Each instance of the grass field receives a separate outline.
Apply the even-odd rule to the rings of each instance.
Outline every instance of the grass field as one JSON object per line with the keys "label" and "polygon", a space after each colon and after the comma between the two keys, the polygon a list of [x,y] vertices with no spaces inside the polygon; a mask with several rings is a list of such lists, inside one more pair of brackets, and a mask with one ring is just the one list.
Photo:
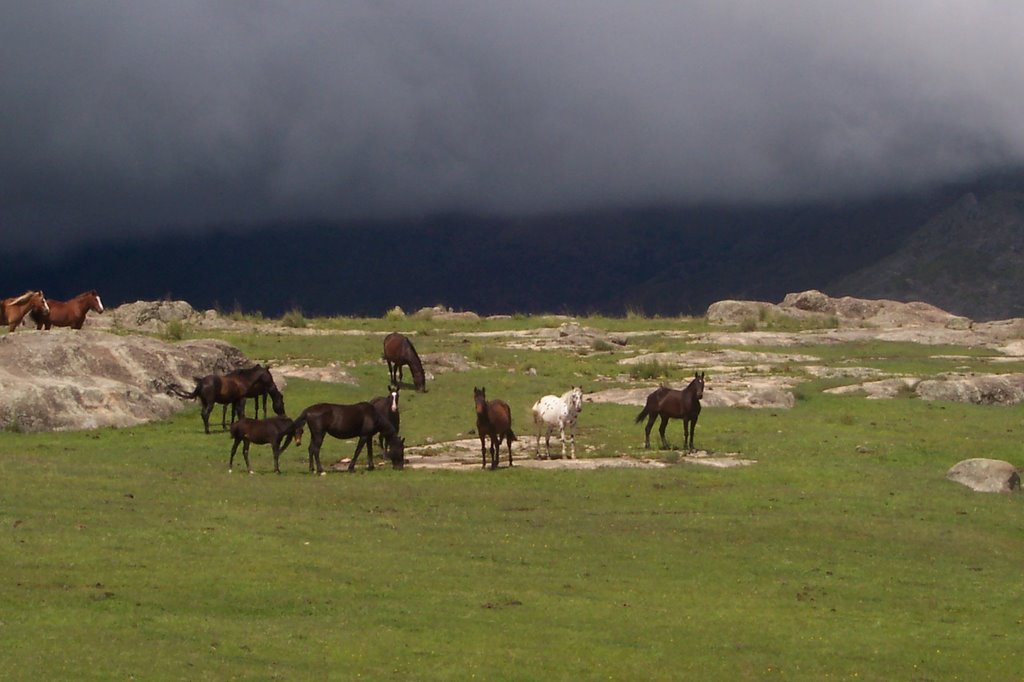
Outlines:
{"label": "grass field", "polygon": [[[146,427],[54,434],[0,433],[0,677],[7,679],[605,679],[1016,680],[1023,676],[1015,647],[1024,635],[1020,572],[1024,543],[1020,495],[978,494],[945,480],[946,469],[964,458],[983,456],[1019,463],[1019,408],[833,396],[820,392],[833,381],[806,381],[792,410],[704,408],[696,445],[757,460],[751,467],[719,470],[684,464],[657,470],[541,471],[522,468],[488,471],[378,470],[310,477],[302,447],[284,453],[281,476],[272,475],[269,448],[253,448],[256,475],[227,474],[228,436],[203,434],[197,407]],[[538,351],[506,348],[498,339],[467,334],[557,325],[549,320],[516,317],[505,321],[437,323],[385,320],[312,320],[309,324],[330,330],[362,329],[371,335],[220,334],[260,361],[350,362],[358,387],[291,380],[284,392],[291,414],[318,400],[350,402],[382,393],[387,380],[376,332],[411,330],[420,353],[458,352],[483,368],[436,375],[427,394],[403,393],[403,434],[411,445],[466,436],[473,423],[472,387],[479,384],[513,404],[521,438],[517,458],[533,452],[524,416],[535,397],[576,384],[617,386],[618,360],[636,349]],[[580,419],[579,445],[598,445],[595,456],[626,454],[680,460],[677,452],[644,451],[635,407],[589,403]],[[933,357],[951,351],[977,357],[978,350],[929,348],[909,344],[847,344],[799,351],[894,371],[941,371],[967,362]],[[687,343],[664,333],[703,327],[701,320],[590,320],[584,324],[617,331],[645,331],[645,348],[678,349]],[[324,462],[350,455],[355,442],[326,441]],[[671,423],[671,440],[681,442],[681,426]]]}

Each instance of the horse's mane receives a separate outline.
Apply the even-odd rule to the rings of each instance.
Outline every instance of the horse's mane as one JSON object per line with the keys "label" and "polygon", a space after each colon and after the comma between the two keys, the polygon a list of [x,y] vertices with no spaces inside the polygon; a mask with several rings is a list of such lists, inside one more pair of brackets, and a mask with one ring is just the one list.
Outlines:
{"label": "horse's mane", "polygon": [[30,290],[17,297],[11,300],[10,303],[15,305],[18,304],[23,303],[32,297],[37,294],[42,295],[42,291]]}

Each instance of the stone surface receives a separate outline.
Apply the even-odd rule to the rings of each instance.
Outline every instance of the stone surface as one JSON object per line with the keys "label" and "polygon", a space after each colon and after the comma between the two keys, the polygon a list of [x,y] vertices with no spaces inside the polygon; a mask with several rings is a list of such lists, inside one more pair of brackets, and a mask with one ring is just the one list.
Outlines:
{"label": "stone surface", "polygon": [[982,492],[1009,492],[1020,489],[1020,478],[1019,471],[1010,463],[1000,460],[981,458],[974,458],[959,462],[947,471],[947,479],[964,485],[975,491]]}

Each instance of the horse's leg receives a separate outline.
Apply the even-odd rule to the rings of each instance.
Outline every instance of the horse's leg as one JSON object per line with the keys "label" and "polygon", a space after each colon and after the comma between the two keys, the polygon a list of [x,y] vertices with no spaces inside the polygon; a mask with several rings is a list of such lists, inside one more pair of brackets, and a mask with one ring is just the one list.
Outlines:
{"label": "horse's leg", "polygon": [[645,449],[650,449],[650,433],[652,429],[654,423],[657,417],[657,413],[651,413],[649,416],[648,421],[645,428]]}
{"label": "horse's leg", "polygon": [[669,419],[668,415],[662,415],[660,424],[659,428],[659,432],[661,440],[661,449],[669,449],[669,444],[666,437],[666,430]]}
{"label": "horse's leg", "polygon": [[[356,461],[365,444],[366,438],[361,436],[359,439],[355,452],[349,463],[348,467],[348,471],[354,471]],[[372,464],[372,457],[371,462]]]}
{"label": "horse's leg", "polygon": [[690,421],[689,443],[691,452],[696,451],[694,443],[694,439],[695,429],[697,421],[696,416]]}
{"label": "horse's leg", "polygon": [[280,475],[279,463],[279,459],[281,452],[281,443],[284,433],[272,442],[272,449],[274,464],[274,472]]}
{"label": "horse's leg", "polygon": [[509,465],[510,469],[513,465],[512,452],[512,444],[511,446],[512,441],[511,437],[506,433],[506,443],[508,451],[509,459]]}
{"label": "horse's leg", "polygon": [[214,403],[208,403],[204,402],[201,409],[201,415],[204,425],[204,429],[206,434],[210,434],[209,423],[209,418],[212,411],[214,407]]}
{"label": "horse's leg", "polygon": [[486,435],[481,431],[480,436],[482,456],[482,468],[487,469],[487,458]]}
{"label": "horse's leg", "polygon": [[249,453],[250,441],[246,439],[243,446],[243,454],[248,472],[251,476],[254,472],[251,466],[248,451]]}
{"label": "horse's leg", "polygon": [[498,461],[500,450],[501,439],[499,435],[493,434],[490,439],[491,467],[492,471],[498,469]]}
{"label": "horse's leg", "polygon": [[[226,403],[222,405],[222,431],[227,429],[226,415],[228,404]],[[232,424],[234,421],[234,414],[235,408],[234,404],[232,404]]]}
{"label": "horse's leg", "polygon": [[565,421],[560,419],[559,424],[559,428],[561,444],[561,459],[565,459],[566,454],[565,441]]}
{"label": "horse's leg", "polygon": [[321,464],[320,457],[320,450],[324,437],[324,433],[313,433],[312,430],[310,435],[309,456],[309,471],[314,472],[314,460],[316,464],[315,471],[320,475],[324,474]]}
{"label": "horse's leg", "polygon": [[230,453],[228,473],[232,473],[233,469],[233,460],[235,456],[237,448],[240,443],[242,439],[236,436]]}

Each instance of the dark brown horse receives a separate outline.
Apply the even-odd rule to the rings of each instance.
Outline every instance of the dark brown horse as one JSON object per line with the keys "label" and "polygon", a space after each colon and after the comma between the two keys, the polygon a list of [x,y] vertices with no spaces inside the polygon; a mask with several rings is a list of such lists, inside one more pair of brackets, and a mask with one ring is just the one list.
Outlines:
{"label": "dark brown horse", "polygon": [[275,413],[282,416],[285,411],[283,397],[276,387],[268,369],[259,365],[245,370],[239,370],[226,374],[213,374],[194,378],[196,383],[195,389],[189,393],[185,392],[177,385],[168,386],[168,390],[179,397],[187,399],[199,398],[202,404],[201,413],[205,432],[209,433],[209,417],[216,404],[225,405],[225,414],[222,414],[222,428],[227,429],[226,414],[226,405],[232,405],[233,413],[244,417],[244,406],[246,398],[252,395],[262,395],[252,391],[261,391],[271,394]]}
{"label": "dark brown horse", "polygon": [[415,390],[425,392],[426,388],[425,374],[422,363],[413,345],[408,338],[397,332],[387,334],[383,342],[383,356],[388,365],[391,384],[399,385],[402,378],[402,367],[407,364],[412,372]]}
{"label": "dark brown horse", "polygon": [[9,325],[9,331],[14,332],[29,312],[35,312],[44,315],[49,313],[49,305],[42,291],[27,291],[20,296],[3,299],[0,303],[0,325],[5,324]]}
{"label": "dark brown horse", "polygon": [[491,470],[497,469],[501,442],[504,437],[508,449],[509,461],[509,467],[513,466],[511,443],[518,439],[512,430],[512,421],[511,410],[508,404],[501,399],[487,400],[484,387],[478,388],[474,387],[474,398],[476,414],[476,425],[481,444],[483,468],[487,468],[487,453],[486,438],[490,437]]}
{"label": "dark brown horse", "polygon": [[[254,399],[254,415],[258,420],[260,411],[260,400],[261,396],[264,417],[268,417],[267,406],[268,395],[270,397],[275,414],[283,415],[285,411],[283,400],[283,396],[274,381],[269,368],[258,364],[251,368],[230,371],[227,376],[238,377],[244,381],[248,382],[248,388],[242,400],[243,412],[245,403],[249,397]],[[240,413],[236,415],[236,408],[232,403],[232,424]],[[223,410],[226,411],[228,405],[224,404]]]}
{"label": "dark brown horse", "polygon": [[670,448],[665,435],[667,423],[670,418],[682,419],[684,431],[684,448],[688,452],[694,451],[694,431],[701,408],[700,401],[703,396],[705,372],[696,372],[693,380],[682,390],[660,387],[649,395],[645,406],[635,419],[635,423],[639,423],[647,416],[648,420],[645,430],[645,448],[650,448],[650,433],[655,419],[660,416],[661,421],[659,430],[662,450]]}
{"label": "dark brown horse", "polygon": [[[272,418],[260,420],[242,417],[232,424],[230,432],[234,440],[230,455],[228,472],[232,473],[233,461],[239,444],[244,443],[242,452],[249,474],[253,473],[248,454],[250,444],[264,445],[271,444],[274,462],[274,472],[280,474],[279,463],[279,457],[283,450],[282,443],[290,432],[297,446],[301,444],[302,428],[291,432],[292,420],[286,416],[276,416]],[[288,438],[288,444],[293,439]]]}
{"label": "dark brown horse", "polygon": [[[388,395],[375,397],[369,401],[380,416],[390,422],[396,432],[400,431],[399,394],[399,388],[395,385],[388,386]],[[386,444],[384,432],[378,433],[380,449],[384,450]]]}
{"label": "dark brown horse", "polygon": [[[356,450],[348,466],[349,471],[354,470],[356,461],[364,446],[367,450],[368,469],[374,470],[373,451],[373,437],[379,432],[384,433],[388,444],[386,456],[390,459],[394,468],[401,469],[404,464],[404,440],[399,437],[389,421],[381,417],[368,401],[349,405],[321,403],[306,408],[290,426],[289,436],[305,426],[309,428],[309,472],[316,471],[320,476],[324,474],[320,457],[320,449],[327,434],[340,439],[359,438]],[[287,447],[287,438],[283,447]]]}
{"label": "dark brown horse", "polygon": [[91,310],[100,314],[105,311],[97,291],[93,289],[82,293],[67,301],[48,300],[48,311],[40,311],[32,310],[29,314],[37,329],[44,329],[49,330],[52,326],[67,327],[78,330],[82,328],[87,314]]}

